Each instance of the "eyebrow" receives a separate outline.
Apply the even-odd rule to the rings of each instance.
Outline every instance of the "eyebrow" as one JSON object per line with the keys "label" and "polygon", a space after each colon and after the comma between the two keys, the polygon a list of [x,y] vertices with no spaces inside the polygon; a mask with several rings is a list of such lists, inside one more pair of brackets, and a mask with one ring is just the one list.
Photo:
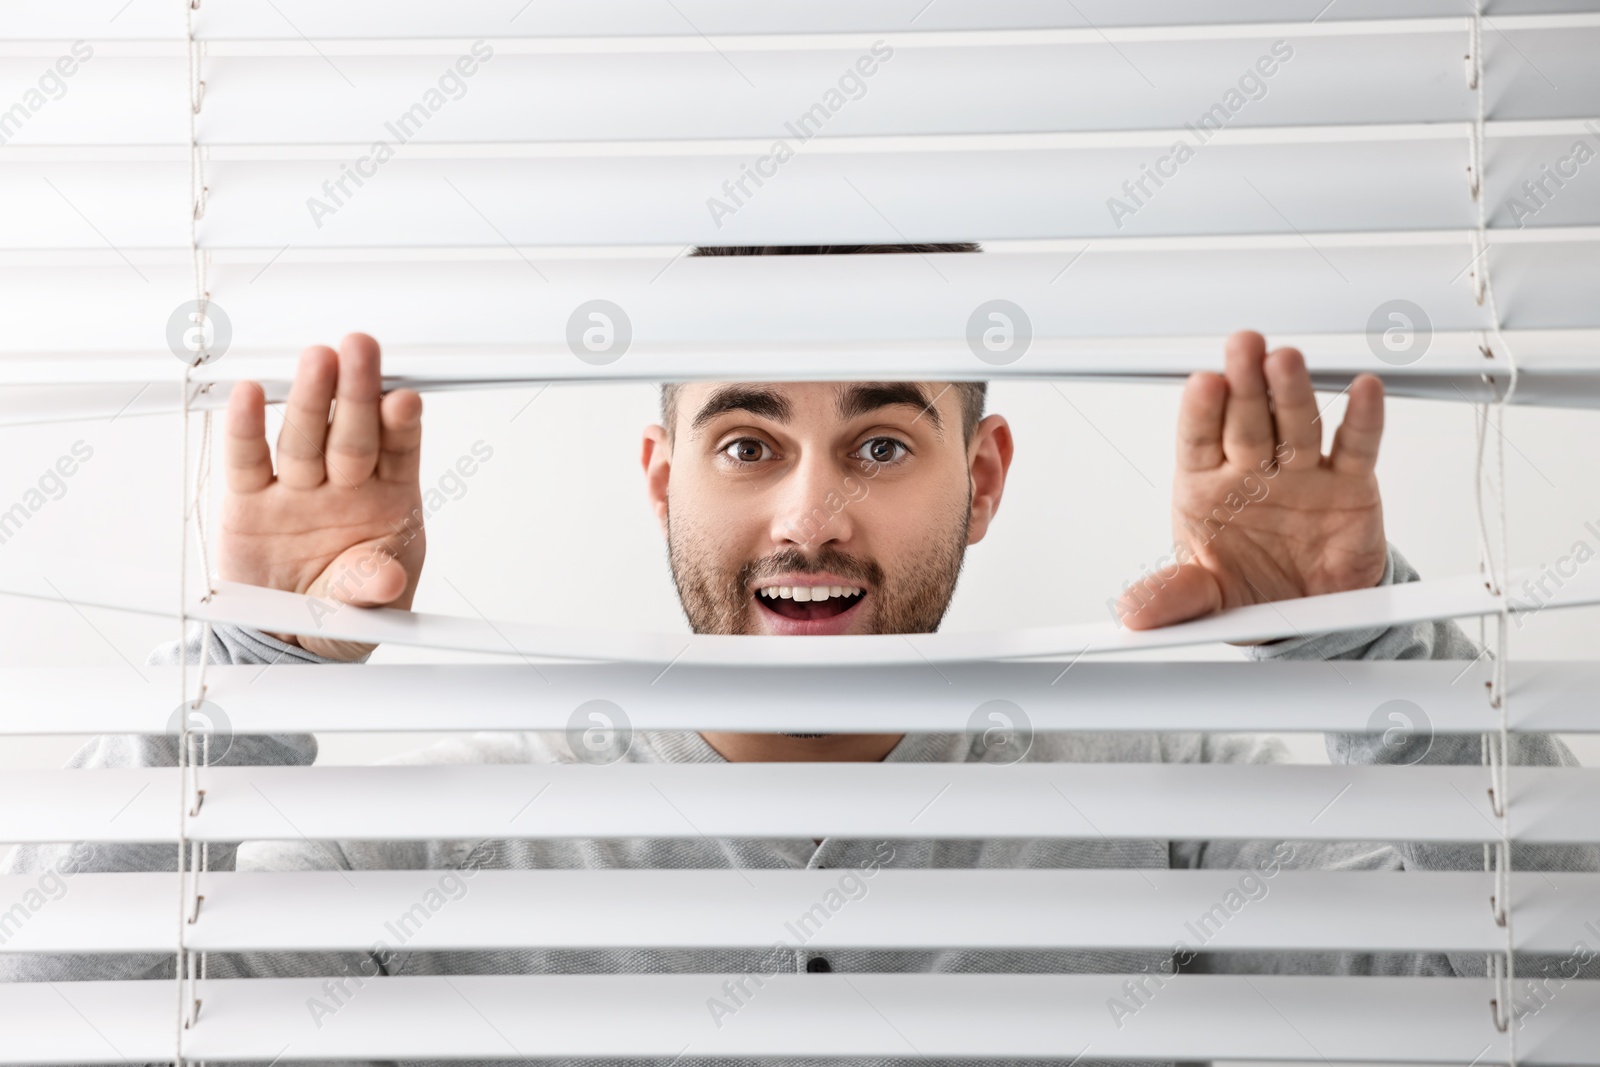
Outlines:
{"label": "eyebrow", "polygon": [[899,382],[854,383],[838,396],[837,413],[841,420],[849,420],[884,407],[899,405],[909,405],[918,408],[926,417],[936,433],[942,437],[943,431],[942,418],[918,382],[903,381]]}
{"label": "eyebrow", "polygon": [[691,423],[691,432],[696,435],[706,425],[721,415],[731,411],[742,410],[781,423],[787,423],[792,417],[793,409],[788,400],[780,394],[770,389],[738,384],[718,388],[695,415]]}
{"label": "eyebrow", "polygon": [[[941,416],[920,385],[914,382],[874,382],[850,384],[837,396],[836,411],[840,420],[850,420],[884,407],[899,405],[915,406],[925,415],[936,433],[942,436],[943,426]],[[691,423],[691,432],[697,434],[704,426],[725,413],[740,410],[784,424],[792,419],[793,407],[783,395],[769,388],[737,384],[722,387],[715,391],[695,415]]]}

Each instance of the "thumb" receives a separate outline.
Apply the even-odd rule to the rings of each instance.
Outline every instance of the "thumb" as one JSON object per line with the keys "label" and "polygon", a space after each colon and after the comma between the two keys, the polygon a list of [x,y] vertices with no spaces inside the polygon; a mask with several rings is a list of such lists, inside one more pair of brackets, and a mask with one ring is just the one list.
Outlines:
{"label": "thumb", "polygon": [[[309,596],[357,607],[378,607],[392,603],[406,591],[408,581],[404,568],[385,541],[381,539],[355,545],[341,553],[312,583],[306,592]],[[372,652],[378,646],[370,643],[302,635],[297,642],[301,647],[315,654],[338,660],[356,660]],[[332,611],[318,616],[319,626]]]}
{"label": "thumb", "polygon": [[1187,562],[1177,566],[1174,572],[1159,570],[1144,577],[1126,589],[1117,602],[1116,613],[1118,622],[1134,630],[1151,629],[1193,619],[1220,610],[1223,603],[1222,591],[1212,574],[1197,563]]}
{"label": "thumb", "polygon": [[401,596],[407,586],[407,574],[386,539],[375,539],[349,547],[335,558],[311,584],[306,594],[360,607],[375,607],[390,604]]}

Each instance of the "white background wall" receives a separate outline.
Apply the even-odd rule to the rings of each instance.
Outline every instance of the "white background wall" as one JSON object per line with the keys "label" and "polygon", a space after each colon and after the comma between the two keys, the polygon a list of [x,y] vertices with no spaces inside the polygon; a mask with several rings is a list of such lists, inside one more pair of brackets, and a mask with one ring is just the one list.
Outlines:
{"label": "white background wall", "polygon": [[[669,578],[661,539],[644,497],[638,462],[640,428],[656,418],[656,390],[638,383],[427,396],[423,482],[431,485],[478,439],[492,445],[494,455],[428,523],[429,555],[416,605],[418,610],[560,624],[686,631]],[[998,522],[988,538],[973,548],[945,629],[963,631],[1106,619],[1105,600],[1171,544],[1167,510],[1177,387],[1038,383],[992,384],[989,408],[1011,418],[1018,452]],[[176,416],[0,429],[0,509],[12,503],[78,439],[95,449],[60,499],[51,502],[0,550],[8,565],[20,556],[51,571],[83,559],[171,570],[176,566],[179,500],[178,425]],[[1467,573],[1476,568],[1475,517],[1472,500],[1472,412],[1463,405],[1391,399],[1388,432],[1380,468],[1389,536],[1427,577]],[[1600,519],[1600,489],[1591,467],[1600,439],[1600,414],[1513,409],[1506,430],[1514,563],[1551,562],[1587,534],[1582,523]],[[176,635],[174,621],[0,596],[0,665],[142,664],[151,647]],[[1539,614],[1513,637],[1514,658],[1590,657],[1600,630],[1600,613],[1587,609]],[[324,762],[364,762],[429,739],[415,735],[322,736]],[[79,741],[54,737],[0,740],[0,767],[59,766]],[[383,648],[373,658],[391,662],[471,658],[413,649]],[[1301,735],[1290,740],[1300,758],[1320,759],[1320,737]],[[1600,744],[1575,738],[1585,764],[1600,764]],[[1230,659],[1238,651],[1222,647],[1179,654]],[[1333,425],[1344,406],[1338,399],[1324,421]]]}

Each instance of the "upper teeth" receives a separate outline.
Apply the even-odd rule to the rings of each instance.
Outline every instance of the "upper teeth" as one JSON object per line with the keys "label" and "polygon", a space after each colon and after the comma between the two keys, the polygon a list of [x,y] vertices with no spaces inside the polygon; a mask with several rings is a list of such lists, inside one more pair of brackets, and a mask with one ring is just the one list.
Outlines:
{"label": "upper teeth", "polygon": [[858,587],[835,585],[831,586],[789,586],[767,587],[759,590],[761,597],[791,599],[799,602],[812,601],[823,601],[833,597],[858,595],[863,591]]}

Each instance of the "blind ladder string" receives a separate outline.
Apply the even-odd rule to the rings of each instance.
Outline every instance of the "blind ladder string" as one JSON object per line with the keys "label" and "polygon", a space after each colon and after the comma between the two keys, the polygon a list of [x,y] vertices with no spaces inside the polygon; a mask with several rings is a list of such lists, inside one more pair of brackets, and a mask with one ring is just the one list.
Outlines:
{"label": "blind ladder string", "polygon": [[[184,358],[181,388],[182,451],[179,593],[181,715],[177,756],[180,790],[178,842],[179,910],[175,966],[178,1001],[175,1016],[175,1066],[184,1065],[184,1032],[195,1024],[201,1005],[195,982],[205,974],[205,957],[187,949],[186,928],[196,921],[203,898],[199,891],[200,874],[208,867],[209,848],[188,838],[189,819],[198,815],[204,800],[199,768],[208,763],[210,732],[191,732],[192,714],[203,706],[207,690],[206,677],[213,637],[212,623],[203,622],[195,698],[190,701],[187,669],[187,576],[189,521],[193,518],[206,591],[202,603],[213,594],[205,523],[209,510],[210,455],[212,444],[212,413],[204,412],[193,496],[188,485],[191,405],[197,394],[192,378],[193,367],[207,360],[208,285],[209,258],[198,246],[198,224],[205,211],[204,157],[197,139],[197,118],[204,101],[205,85],[200,73],[203,49],[194,36],[193,15],[201,0],[183,0],[188,77],[190,173],[189,241],[194,274],[197,332],[200,348],[192,362]],[[210,390],[209,383],[199,386],[201,392]]]}
{"label": "blind ladder string", "polygon": [[[1507,1035],[1507,1063],[1514,1067],[1517,1061],[1512,988],[1515,979],[1508,774],[1510,743],[1507,682],[1509,607],[1505,585],[1509,564],[1508,507],[1504,457],[1504,412],[1516,389],[1519,374],[1514,352],[1504,336],[1489,261],[1485,136],[1486,100],[1482,38],[1483,0],[1475,0],[1473,16],[1469,19],[1468,88],[1475,93],[1475,114],[1469,143],[1470,192],[1476,208],[1476,226],[1472,232],[1472,273],[1474,302],[1487,307],[1489,323],[1480,348],[1486,365],[1481,377],[1487,387],[1487,399],[1477,407],[1474,483],[1480,546],[1480,563],[1489,590],[1498,600],[1491,678],[1486,687],[1491,706],[1498,712],[1498,731],[1482,735],[1482,757],[1488,768],[1491,809],[1498,820],[1499,840],[1485,847],[1485,866],[1493,871],[1490,904],[1495,921],[1507,933],[1504,952],[1488,954],[1486,967],[1494,989],[1491,1010],[1496,1029]],[[1496,509],[1498,545],[1492,544],[1486,512],[1484,487],[1490,485]],[[1485,462],[1485,438],[1491,428],[1495,435],[1494,475]],[[1497,387],[1496,352],[1504,356],[1506,383],[1503,393]]]}

